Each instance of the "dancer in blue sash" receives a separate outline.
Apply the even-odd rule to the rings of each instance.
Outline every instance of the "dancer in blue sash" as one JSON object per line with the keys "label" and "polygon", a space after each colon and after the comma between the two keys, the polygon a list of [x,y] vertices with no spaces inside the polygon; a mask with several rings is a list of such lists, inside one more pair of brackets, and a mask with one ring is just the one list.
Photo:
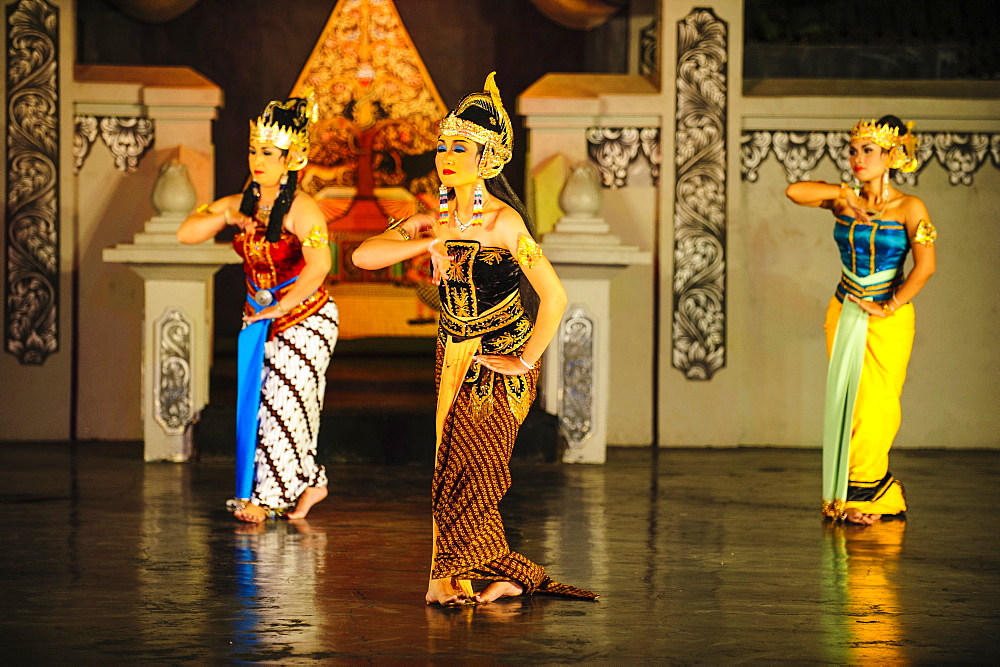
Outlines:
{"label": "dancer in blue sash", "polygon": [[[824,422],[823,487],[823,514],[828,518],[866,525],[887,517],[902,517],[907,507],[902,485],[888,470],[889,451],[901,422],[900,397],[914,338],[914,308],[911,302],[936,269],[934,242],[937,236],[925,205],[919,198],[899,192],[890,183],[891,171],[913,172],[918,166],[912,123],[905,125],[893,115],[875,121],[858,123],[851,132],[849,149],[850,163],[860,187],[803,180],[788,187],[785,194],[798,205],[830,208],[836,217],[834,234],[842,259],[842,277],[829,305],[825,324],[829,361]],[[913,269],[905,275],[904,262],[912,250]]]}
{"label": "dancer in blue sash", "polygon": [[229,224],[238,228],[233,247],[243,257],[247,291],[244,309],[245,326],[239,335],[236,463],[236,494],[228,504],[238,519],[256,523],[281,514],[292,520],[305,517],[313,506],[327,496],[325,468],[316,462],[316,445],[325,386],[325,374],[338,334],[338,309],[322,285],[332,266],[325,219],[317,204],[307,194],[296,191],[297,173],[307,164],[310,100],[294,97],[286,102],[270,101],[261,116],[250,124],[249,161],[252,180],[245,192],[228,196],[200,207],[183,222],[176,235],[182,243],[196,244],[213,238]]}

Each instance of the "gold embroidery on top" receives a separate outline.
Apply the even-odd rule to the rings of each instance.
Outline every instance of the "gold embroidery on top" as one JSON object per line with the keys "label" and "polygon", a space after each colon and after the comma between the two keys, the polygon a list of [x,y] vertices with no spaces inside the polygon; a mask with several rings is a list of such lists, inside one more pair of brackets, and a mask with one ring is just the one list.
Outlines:
{"label": "gold embroidery on top", "polygon": [[474,285],[472,283],[472,265],[475,260],[476,250],[479,244],[474,244],[452,241],[447,243],[447,247],[451,260],[448,270],[446,286],[446,302],[444,310],[450,312],[459,317],[472,317],[476,312],[477,308]]}
{"label": "gold embroidery on top", "polygon": [[869,270],[871,274],[876,272],[875,268],[876,264],[875,258],[876,252],[875,240],[879,227],[876,223],[870,232],[869,244],[870,260],[870,266]]}
{"label": "gold embroidery on top", "polygon": [[516,340],[513,334],[506,332],[495,337],[494,341],[499,346],[508,348],[512,347]]}
{"label": "gold embroidery on top", "polygon": [[928,219],[923,219],[919,221],[913,241],[916,244],[928,245],[936,243],[937,233],[933,224]]}
{"label": "gold embroidery on top", "polygon": [[852,272],[857,273],[856,253],[854,249],[854,237],[857,221],[855,221],[850,225],[849,236],[849,243],[851,250],[852,268]]}
{"label": "gold embroidery on top", "polygon": [[498,264],[504,260],[499,248],[485,248],[477,255],[485,262],[491,264]]}
{"label": "gold embroidery on top", "polygon": [[303,247],[315,248],[327,246],[329,243],[329,238],[328,233],[325,227],[318,225],[314,225],[308,234],[301,242]]}

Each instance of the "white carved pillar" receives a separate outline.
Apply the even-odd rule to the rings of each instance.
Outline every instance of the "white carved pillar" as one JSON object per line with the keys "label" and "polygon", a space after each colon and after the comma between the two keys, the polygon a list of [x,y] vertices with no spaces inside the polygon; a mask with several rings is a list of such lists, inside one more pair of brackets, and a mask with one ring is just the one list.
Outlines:
{"label": "white carved pillar", "polygon": [[212,356],[213,276],[224,265],[241,261],[230,244],[207,243],[187,247],[176,241],[176,229],[195,205],[214,199],[213,163],[215,151],[211,141],[211,124],[223,99],[217,86],[193,71],[182,68],[140,68],[88,66],[81,73],[88,83],[79,87],[88,99],[77,102],[78,111],[103,116],[120,113],[118,107],[127,102],[128,108],[155,127],[155,159],[161,173],[149,195],[157,214],[146,221],[142,232],[135,234],[132,243],[120,243],[103,251],[103,262],[125,264],[144,280],[142,339],[141,410],[145,460],[185,461],[192,455],[188,429],[207,403]]}
{"label": "white carved pillar", "polygon": [[546,351],[542,386],[545,408],[557,411],[567,444],[562,460],[569,463],[605,463],[606,457],[609,402],[610,339],[611,317],[610,283],[613,277],[622,269],[633,264],[650,264],[652,253],[640,251],[636,246],[623,245],[619,237],[609,233],[609,227],[599,215],[602,202],[601,188],[595,168],[590,163],[582,162],[572,166],[559,200],[564,214],[554,231],[543,236],[543,247],[546,255],[557,271],[566,290],[569,304],[553,345]]}
{"label": "white carved pillar", "polygon": [[168,226],[171,231],[161,233],[161,243],[149,242],[150,231],[134,244],[123,244],[103,250],[104,261],[125,263],[144,280],[144,296],[142,399],[144,454],[146,461],[164,460],[185,461],[192,453],[186,429],[208,402],[209,379],[212,357],[213,276],[222,265],[240,262],[231,245],[210,243],[194,246],[181,246],[173,236],[179,221],[170,222],[154,218],[146,226]]}

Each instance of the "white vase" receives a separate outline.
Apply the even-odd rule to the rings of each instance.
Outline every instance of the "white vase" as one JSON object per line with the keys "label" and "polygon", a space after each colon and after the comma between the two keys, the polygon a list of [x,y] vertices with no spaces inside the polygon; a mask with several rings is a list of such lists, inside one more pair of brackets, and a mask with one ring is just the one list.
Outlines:
{"label": "white vase", "polygon": [[559,200],[560,207],[568,218],[587,219],[597,218],[601,209],[602,195],[598,172],[595,167],[588,162],[580,162],[570,166],[570,172],[560,193]]}
{"label": "white vase", "polygon": [[188,216],[196,204],[196,193],[188,174],[186,166],[176,161],[171,161],[166,163],[161,167],[160,174],[154,186],[152,194],[152,204],[159,216],[170,218],[184,218]]}

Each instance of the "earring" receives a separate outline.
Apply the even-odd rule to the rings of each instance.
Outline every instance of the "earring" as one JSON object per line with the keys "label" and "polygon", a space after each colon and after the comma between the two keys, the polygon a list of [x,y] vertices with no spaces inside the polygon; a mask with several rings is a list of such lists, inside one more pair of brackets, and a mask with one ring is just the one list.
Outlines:
{"label": "earring", "polygon": [[282,174],[282,175],[280,179],[280,185],[283,189],[287,184],[288,180],[288,173],[287,171]]}
{"label": "earring", "polygon": [[439,201],[438,222],[443,225],[449,223],[449,201],[448,196],[449,190],[445,185],[441,184],[439,187]]}
{"label": "earring", "polygon": [[482,224],[483,214],[483,190],[482,183],[478,182],[474,190],[473,207],[472,209],[473,213],[471,221],[470,221],[472,225],[478,225]]}
{"label": "earring", "polygon": [[883,173],[881,188],[881,197],[882,205],[884,206],[888,197],[889,181],[889,168],[887,167]]}

